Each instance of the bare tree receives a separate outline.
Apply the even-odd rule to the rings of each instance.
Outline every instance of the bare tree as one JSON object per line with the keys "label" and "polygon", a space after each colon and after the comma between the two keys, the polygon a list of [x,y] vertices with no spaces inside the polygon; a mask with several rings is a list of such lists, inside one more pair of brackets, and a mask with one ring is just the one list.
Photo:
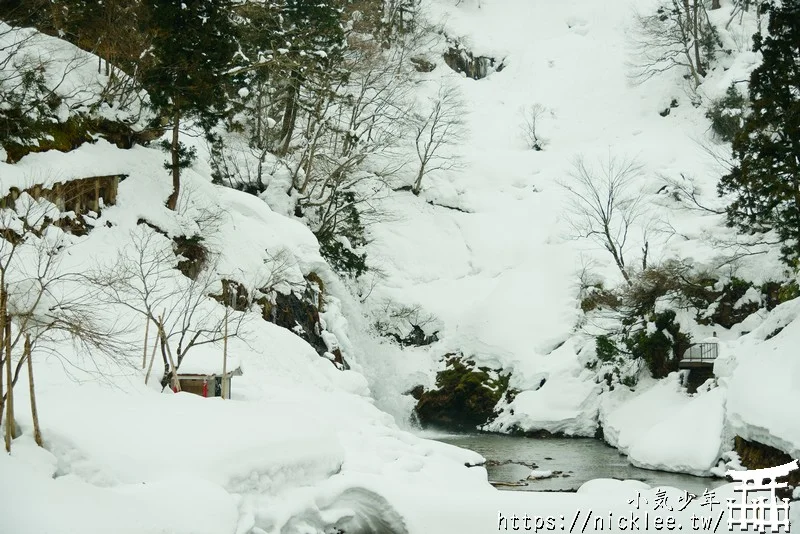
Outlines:
{"label": "bare tree", "polygon": [[548,114],[548,110],[543,104],[535,103],[523,109],[523,115],[521,129],[523,137],[529,147],[534,150],[540,151],[544,148],[545,141],[540,134],[540,128],[543,118]]}
{"label": "bare tree", "polygon": [[[609,155],[608,159],[600,162],[596,167],[589,165],[581,156],[575,159],[568,179],[559,183],[569,194],[569,216],[568,221],[573,233],[573,237],[591,239],[604,248],[611,256],[627,284],[632,284],[630,268],[626,261],[630,235],[640,223],[645,232],[649,225],[644,218],[643,193],[634,183],[643,173],[643,166],[634,160],[619,159]],[[646,268],[649,248],[646,232],[643,241],[641,261],[642,269]]]}
{"label": "bare tree", "polygon": [[686,69],[695,89],[701,84],[718,42],[715,28],[711,22],[707,12],[704,0],[665,0],[655,13],[646,15],[636,13],[636,30],[631,37],[638,59],[633,63],[634,71],[633,80],[643,82],[661,73],[677,67]]}
{"label": "bare tree", "polygon": [[431,106],[427,115],[417,114],[414,118],[413,127],[416,153],[419,161],[419,167],[411,190],[414,195],[419,195],[424,177],[437,170],[445,170],[453,168],[456,162],[452,157],[442,154],[442,147],[455,144],[462,140],[465,134],[463,117],[464,106],[456,87],[442,84],[439,89],[437,94],[431,101]]}
{"label": "bare tree", "polygon": [[717,215],[721,215],[725,213],[724,209],[714,209],[702,203],[700,196],[702,192],[695,179],[690,176],[688,177],[681,172],[679,179],[662,175],[660,177],[664,184],[661,190],[665,190],[671,194],[676,201],[686,204],[688,209],[704,212]]}
{"label": "bare tree", "polygon": [[[205,267],[195,279],[182,276],[175,266],[177,261],[170,242],[162,235],[146,226],[140,226],[131,236],[131,246],[120,252],[114,264],[97,269],[88,276],[92,282],[102,289],[104,302],[122,306],[140,315],[155,327],[164,369],[162,384],[178,388],[177,372],[188,353],[193,347],[221,342],[225,337],[225,318],[216,313],[216,304],[209,296],[217,292],[219,285],[213,262]],[[237,314],[233,319],[228,337],[238,337],[245,318],[244,314]],[[144,345],[145,351],[149,341],[145,338]]]}
{"label": "bare tree", "polygon": [[[70,244],[64,233],[51,223],[58,218],[58,209],[47,200],[35,200],[24,192],[15,201],[13,206],[0,209],[0,321],[0,331],[0,369],[0,381],[5,378],[5,388],[0,409],[4,406],[6,427],[5,438],[6,449],[10,450],[12,439],[18,434],[14,418],[14,388],[24,367],[27,366],[35,439],[41,446],[41,441],[35,397],[32,356],[38,351],[50,353],[63,358],[56,348],[71,340],[92,358],[101,354],[118,362],[126,347],[119,339],[125,330],[98,313],[94,289],[86,285],[82,274],[63,267],[60,260]],[[16,357],[16,365],[11,361]]]}

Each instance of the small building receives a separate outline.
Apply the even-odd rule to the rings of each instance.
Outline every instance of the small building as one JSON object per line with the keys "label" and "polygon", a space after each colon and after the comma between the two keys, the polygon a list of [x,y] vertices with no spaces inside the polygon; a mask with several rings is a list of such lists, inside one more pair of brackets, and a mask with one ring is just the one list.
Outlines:
{"label": "small building", "polygon": [[223,397],[223,391],[225,398],[231,398],[231,384],[233,376],[239,376],[243,374],[239,360],[233,356],[228,357],[225,371],[223,374],[223,357],[221,351],[198,350],[197,352],[189,352],[179,367],[177,374],[181,391],[191,393],[205,397]]}

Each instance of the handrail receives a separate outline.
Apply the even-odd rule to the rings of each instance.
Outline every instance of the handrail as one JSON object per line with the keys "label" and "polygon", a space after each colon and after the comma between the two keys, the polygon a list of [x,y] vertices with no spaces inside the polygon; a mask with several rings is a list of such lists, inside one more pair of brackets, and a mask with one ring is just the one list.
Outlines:
{"label": "handrail", "polygon": [[681,358],[681,361],[708,361],[715,360],[718,355],[718,343],[714,342],[709,342],[707,343],[702,343],[692,344],[684,353]]}

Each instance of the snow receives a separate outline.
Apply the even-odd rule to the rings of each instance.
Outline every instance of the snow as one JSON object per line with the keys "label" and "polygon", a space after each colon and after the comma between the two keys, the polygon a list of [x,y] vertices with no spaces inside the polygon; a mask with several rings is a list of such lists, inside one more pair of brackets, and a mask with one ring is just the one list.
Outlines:
{"label": "snow", "polygon": [[506,407],[497,419],[488,425],[488,430],[497,431],[506,431],[514,427],[524,430],[544,430],[569,436],[594,436],[597,425],[597,386],[592,382],[568,376],[560,376],[555,379],[549,380],[539,389],[523,391]]}
{"label": "snow", "polygon": [[[713,268],[718,239],[732,237],[721,216],[688,211],[655,194],[662,185],[656,174],[697,176],[704,203],[720,207],[713,188],[721,166],[697,143],[710,141],[702,108],[693,107],[677,72],[637,87],[629,83],[627,60],[630,5],[576,0],[544,6],[527,0],[425,1],[428,16],[475,54],[504,58],[505,69],[479,81],[461,78],[441,63],[416,88],[421,102],[444,80],[458,87],[466,103],[464,114],[470,134],[464,145],[448,148],[461,158],[462,167],[426,177],[420,198],[400,192],[376,203],[387,216],[369,228],[368,262],[376,275],[367,297],[356,298],[323,260],[313,233],[294,217],[279,172],[262,199],[210,183],[209,169],[201,159],[185,172],[178,212],[163,207],[171,187],[160,150],[144,147],[122,150],[100,139],[67,153],[30,154],[14,165],[0,163],[0,196],[15,188],[94,176],[124,174],[116,205],[103,208],[90,235],[76,239],[62,267],[82,272],[106,263],[133,245],[143,218],[170,236],[201,235],[215,256],[212,279],[239,281],[252,296],[264,287],[303,288],[306,274],[316,273],[327,287],[323,313],[326,346],[340,348],[352,369],[342,372],[298,336],[261,319],[258,310],[244,311],[246,331],[229,342],[230,368],[242,367],[229,400],[162,391],[159,365],[146,386],[141,366],[141,318],[117,305],[108,315],[132,323],[136,349],[112,361],[92,358],[66,342],[34,359],[44,450],[33,444],[26,387],[18,388],[17,409],[22,434],[9,454],[0,454],[0,530],[12,532],[234,533],[243,534],[321,532],[338,526],[349,532],[485,532],[498,530],[498,516],[533,514],[573,517],[576,511],[627,514],[636,491],[654,501],[656,489],[635,481],[591,480],[574,495],[496,491],[487,482],[480,455],[413,435],[404,429],[414,400],[403,394],[418,384],[432,386],[442,354],[459,351],[480,364],[511,375],[510,387],[520,391],[486,429],[537,431],[592,437],[600,427],[606,440],[641,467],[707,475],[730,448],[730,436],[739,435],[800,456],[800,428],[787,412],[800,403],[800,362],[793,353],[800,342],[800,304],[791,302],[751,317],[737,329],[721,335],[714,388],[688,396],[677,373],[659,381],[642,377],[635,387],[606,391],[586,367],[586,336],[580,331],[579,274],[587,264],[606,285],[619,283],[620,276],[604,251],[567,235],[565,213],[568,197],[559,185],[575,156],[634,155],[647,166],[640,183],[651,209],[673,226],[676,235],[651,243],[656,261],[678,255]],[[427,347],[400,348],[377,337],[369,321],[385,312],[387,302],[428,313],[441,339]],[[743,45],[700,88],[705,99],[721,96],[732,80],[744,79],[759,59]],[[543,151],[528,150],[519,132],[520,110],[537,101],[554,113],[540,126],[547,145]],[[773,253],[740,260],[740,272],[765,279],[783,275]],[[181,370],[216,368],[222,358],[218,344],[192,348]],[[690,513],[708,514],[695,503],[674,516],[688,528]],[[203,301],[200,313],[218,317],[223,309],[210,298]],[[187,282],[175,273],[162,279],[166,289],[182,288]],[[97,79],[92,66],[69,87]],[[716,490],[720,502],[734,494],[731,485]],[[666,118],[658,115],[675,98],[679,103]],[[761,298],[751,290],[737,305]],[[680,488],[668,490],[673,501],[682,495]],[[729,4],[714,17],[728,17]],[[710,333],[697,327],[697,340]]]}
{"label": "snow", "polygon": [[[727,381],[729,392],[726,405],[726,418],[731,430],[745,439],[757,441],[777,448],[796,458],[800,455],[800,430],[791,417],[787,417],[787,409],[800,401],[800,367],[794,349],[800,340],[800,322],[796,318],[800,309],[796,301],[789,301],[774,310],[771,317],[757,330],[741,339],[732,347],[737,363]],[[787,322],[785,328],[772,339],[761,341],[764,337]]]}
{"label": "snow", "polygon": [[[206,345],[198,346],[181,364],[179,370],[180,374],[197,375],[221,375],[223,368],[223,351],[220,343],[217,347]],[[241,362],[239,358],[234,355],[227,355],[226,370],[229,373],[235,373],[241,369]]]}
{"label": "snow", "polygon": [[725,388],[717,388],[693,398],[683,406],[676,409],[664,419],[656,422],[647,432],[633,443],[629,450],[629,458],[634,465],[652,469],[666,469],[698,475],[708,475],[711,468],[715,466],[722,450],[721,442],[724,417]]}
{"label": "snow", "polygon": [[601,411],[601,418],[605,440],[627,454],[634,465],[645,468],[684,472],[701,476],[710,474],[710,469],[715,466],[722,449],[725,392],[724,388],[717,388],[690,398],[680,386],[678,373],[674,373],[664,380],[651,385],[644,384],[643,391],[630,394],[626,398],[615,403],[609,399]]}
{"label": "snow", "polygon": [[530,474],[528,475],[528,479],[540,479],[549,478],[553,476],[553,470],[532,470]]}

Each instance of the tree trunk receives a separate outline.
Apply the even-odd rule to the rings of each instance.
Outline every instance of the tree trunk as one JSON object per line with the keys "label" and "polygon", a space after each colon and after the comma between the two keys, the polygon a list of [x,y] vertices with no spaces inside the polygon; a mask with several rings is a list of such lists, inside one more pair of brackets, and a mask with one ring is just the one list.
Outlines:
{"label": "tree trunk", "polygon": [[147,362],[147,352],[149,337],[149,324],[150,322],[149,317],[146,320],[146,325],[144,341],[143,346],[143,358],[142,369],[145,369]]}
{"label": "tree trunk", "polygon": [[6,371],[6,388],[7,394],[5,406],[6,410],[5,441],[6,452],[10,452],[11,446],[11,440],[17,436],[17,430],[14,416],[13,395],[13,387],[11,363],[11,326],[9,318],[6,314],[6,306],[7,292],[5,292],[4,300],[4,308],[0,311],[4,316],[5,365]]}
{"label": "tree trunk", "polygon": [[415,196],[419,196],[421,189],[421,185],[425,172],[425,167],[426,167],[424,163],[422,163],[419,170],[416,178],[411,190]]}
{"label": "tree trunk", "polygon": [[178,198],[180,190],[180,141],[179,137],[180,129],[180,109],[176,107],[173,118],[173,127],[171,145],[171,165],[173,186],[173,190],[167,201],[167,208],[174,211],[176,210]]}
{"label": "tree trunk", "polygon": [[165,351],[169,362],[172,386],[173,389],[176,393],[181,391],[180,383],[177,374],[178,367],[175,364],[163,325],[163,320],[160,316],[158,326],[159,335],[161,339],[162,348],[162,352]]}
{"label": "tree trunk", "polygon": [[705,77],[707,73],[702,63],[702,59],[700,49],[701,45],[700,40],[699,2],[702,0],[695,0],[692,6],[693,11],[692,14],[692,23],[693,43],[696,68],[698,72],[701,76]]}
{"label": "tree trunk", "polygon": [[34,439],[38,446],[43,447],[43,442],[39,422],[38,413],[35,396],[35,391],[32,360],[32,353],[30,339],[30,337],[27,333],[25,337],[24,352],[23,357],[27,359],[27,366],[29,381],[29,392],[34,435]]}
{"label": "tree trunk", "polygon": [[152,370],[154,359],[160,336],[157,335],[154,340],[154,344],[151,355],[150,361],[145,378],[145,385],[147,385]]}
{"label": "tree trunk", "polygon": [[281,134],[281,145],[278,150],[278,155],[285,155],[288,151],[295,126],[297,117],[297,99],[299,98],[300,84],[300,75],[299,71],[295,69],[291,74],[289,86],[287,90],[286,104],[282,123]]}
{"label": "tree trunk", "polygon": [[721,7],[720,0],[712,0],[711,9],[713,10],[722,8]]}

